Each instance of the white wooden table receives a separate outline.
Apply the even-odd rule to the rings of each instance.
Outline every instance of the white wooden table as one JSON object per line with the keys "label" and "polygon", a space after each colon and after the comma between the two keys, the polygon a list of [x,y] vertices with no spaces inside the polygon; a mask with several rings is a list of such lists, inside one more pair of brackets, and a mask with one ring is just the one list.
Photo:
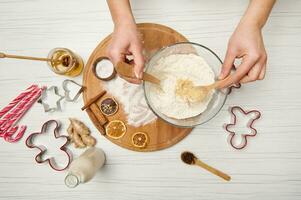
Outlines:
{"label": "white wooden table", "polygon": [[[19,124],[28,124],[28,129],[23,139],[14,145],[0,140],[0,199],[119,199],[258,199],[301,199],[301,149],[301,122],[300,118],[301,106],[300,79],[301,75],[300,61],[301,57],[301,1],[295,0],[277,2],[264,31],[265,43],[269,57],[267,75],[264,81],[244,86],[230,96],[221,112],[210,122],[198,127],[185,139],[169,149],[150,153],[141,153],[129,151],[116,146],[98,134],[85,112],[80,111],[83,102],[63,104],[64,111],[60,113],[45,114],[40,105],[35,105]],[[0,50],[9,53],[28,55],[44,56],[54,47],[67,47],[79,53],[86,61],[93,50],[100,41],[111,32],[113,27],[109,11],[105,1],[97,0],[55,0],[49,1],[35,0],[0,0]],[[52,170],[47,166],[34,163],[34,155],[38,152],[25,147],[24,140],[29,133],[40,129],[42,123],[48,119],[57,119],[63,122],[63,131],[67,125],[67,119],[72,116],[79,118],[89,126],[98,140],[98,146],[106,151],[107,159],[106,166],[93,180],[74,189],[67,188],[63,182],[66,172],[58,173]],[[191,41],[203,44],[211,48],[223,58],[226,50],[227,41],[247,6],[248,1],[183,1],[137,0],[132,3],[137,22],[149,22],[160,23],[170,26],[185,35]],[[42,63],[31,61],[6,60],[0,60],[0,107],[4,106],[15,96],[28,85],[35,83],[42,85],[60,85],[64,77],[55,75]],[[252,139],[245,150],[237,151],[231,148],[227,142],[227,135],[221,126],[230,120],[228,110],[231,105],[239,105],[247,109],[257,108],[262,111],[263,117],[256,125],[260,133]],[[204,161],[232,175],[232,182],[225,182],[199,168],[187,166],[180,161],[179,157],[182,150],[191,150]],[[74,79],[81,83],[81,77]],[[80,153],[72,149],[76,155]]]}

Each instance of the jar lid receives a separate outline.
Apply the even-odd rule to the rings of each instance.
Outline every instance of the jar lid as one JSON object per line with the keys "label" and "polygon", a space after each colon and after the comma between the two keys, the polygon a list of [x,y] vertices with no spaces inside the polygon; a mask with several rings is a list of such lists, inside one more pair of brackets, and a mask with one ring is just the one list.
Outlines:
{"label": "jar lid", "polygon": [[65,178],[65,185],[70,188],[74,188],[80,183],[79,178],[75,175],[71,173],[69,173]]}

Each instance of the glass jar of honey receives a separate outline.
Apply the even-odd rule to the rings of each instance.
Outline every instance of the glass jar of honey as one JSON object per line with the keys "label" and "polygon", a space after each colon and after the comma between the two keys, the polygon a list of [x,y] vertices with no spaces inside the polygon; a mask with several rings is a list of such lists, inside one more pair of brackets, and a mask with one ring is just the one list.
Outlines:
{"label": "glass jar of honey", "polygon": [[55,48],[48,53],[48,58],[52,60],[47,62],[51,70],[56,73],[62,75],[73,77],[77,76],[82,72],[84,65],[83,61],[81,57],[70,50],[66,48]]}

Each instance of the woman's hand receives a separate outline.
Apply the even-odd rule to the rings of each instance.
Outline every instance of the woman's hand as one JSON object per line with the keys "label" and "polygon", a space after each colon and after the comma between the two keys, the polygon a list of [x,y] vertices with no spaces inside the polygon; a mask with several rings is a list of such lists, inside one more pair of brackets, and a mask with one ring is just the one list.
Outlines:
{"label": "woman's hand", "polygon": [[141,83],[140,79],[141,79],[143,74],[144,60],[142,52],[142,45],[135,21],[132,13],[130,4],[129,0],[107,0],[114,24],[114,29],[111,42],[107,50],[108,56],[115,66],[119,61],[125,61],[126,55],[133,55],[134,71],[137,79],[133,78],[134,79],[125,79],[130,82],[135,83]]}
{"label": "woman's hand", "polygon": [[134,71],[137,78],[138,79],[125,79],[130,82],[135,83],[141,83],[140,79],[142,78],[143,69],[144,65],[144,60],[142,52],[142,46],[138,31],[135,23],[130,23],[132,24],[122,24],[115,27],[112,37],[112,40],[107,50],[108,51],[108,55],[110,59],[113,63],[114,65],[118,63],[117,62],[121,61],[125,61],[126,54],[127,55],[132,55],[133,57],[134,67]]}
{"label": "woman's hand", "polygon": [[229,78],[222,87],[227,87],[235,83],[245,83],[263,79],[265,76],[267,57],[263,41],[261,30],[265,24],[276,0],[250,0],[249,5],[245,13],[236,29],[229,40],[228,47],[224,62],[220,76],[220,79],[223,79],[229,75],[233,66],[234,62],[236,58],[241,58],[242,60],[241,64],[237,68],[237,69]]}
{"label": "woman's hand", "polygon": [[231,37],[228,44],[228,47],[220,77],[220,79],[223,79],[229,75],[233,66],[234,62],[236,58],[241,58],[242,60],[241,64],[237,68],[237,69],[224,85],[224,87],[228,87],[234,83],[245,83],[263,79],[265,76],[267,57],[262,37],[261,28],[255,24],[251,24],[244,22],[240,23]]}

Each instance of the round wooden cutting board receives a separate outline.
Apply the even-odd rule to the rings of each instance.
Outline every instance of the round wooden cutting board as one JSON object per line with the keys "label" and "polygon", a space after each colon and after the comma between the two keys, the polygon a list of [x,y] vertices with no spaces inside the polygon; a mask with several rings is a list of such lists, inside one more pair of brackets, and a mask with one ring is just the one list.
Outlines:
{"label": "round wooden cutting board", "polygon": [[[87,111],[91,120],[101,133],[112,142],[124,148],[136,151],[153,151],[163,149],[172,146],[181,140],[190,133],[192,129],[180,128],[170,125],[158,118],[157,120],[143,126],[138,127],[134,127],[127,124],[127,116],[124,112],[123,107],[116,99],[119,105],[119,109],[117,113],[112,116],[106,117],[100,113],[98,108],[101,102],[101,100],[107,97],[112,97],[109,90],[107,93],[96,102],[96,105],[90,107]],[[155,52],[163,47],[174,43],[187,41],[187,39],[179,33],[172,29],[163,25],[148,23],[143,23],[137,25],[142,37],[143,45],[146,55],[146,60]],[[104,90],[102,81],[96,78],[92,71],[93,69],[93,64],[96,59],[100,57],[106,57],[106,49],[109,43],[110,43],[111,35],[109,35],[98,45],[91,55],[84,70],[83,80],[83,84],[86,88],[83,95],[85,104],[92,98]],[[110,120],[122,120],[126,125],[127,131],[123,137],[119,139],[113,139],[105,135],[104,129]],[[149,137],[149,141],[146,147],[142,149],[136,147],[132,145],[132,135],[137,132],[143,132],[147,133]]]}

